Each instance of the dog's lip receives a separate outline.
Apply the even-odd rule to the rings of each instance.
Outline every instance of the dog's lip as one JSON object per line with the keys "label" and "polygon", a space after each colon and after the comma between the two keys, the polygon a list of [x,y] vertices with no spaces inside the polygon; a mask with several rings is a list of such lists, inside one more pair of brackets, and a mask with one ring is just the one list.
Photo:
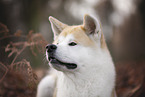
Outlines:
{"label": "dog's lip", "polygon": [[49,61],[52,63],[56,63],[60,65],[68,67],[66,68],[68,69],[73,69],[77,68],[77,65],[73,63],[65,63],[59,60],[54,57],[49,57]]}

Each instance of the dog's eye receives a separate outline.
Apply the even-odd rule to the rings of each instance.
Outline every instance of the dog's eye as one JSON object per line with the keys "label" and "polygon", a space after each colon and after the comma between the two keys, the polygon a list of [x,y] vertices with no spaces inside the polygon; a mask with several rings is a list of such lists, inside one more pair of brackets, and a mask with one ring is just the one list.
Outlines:
{"label": "dog's eye", "polygon": [[74,46],[78,44],[74,42],[72,42],[68,44],[70,45],[68,46]]}

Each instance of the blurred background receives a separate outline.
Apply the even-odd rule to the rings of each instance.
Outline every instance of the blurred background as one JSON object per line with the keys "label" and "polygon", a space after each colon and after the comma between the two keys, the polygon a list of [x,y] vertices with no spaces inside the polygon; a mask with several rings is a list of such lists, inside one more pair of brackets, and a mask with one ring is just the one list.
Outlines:
{"label": "blurred background", "polygon": [[27,0],[1,0],[0,3],[0,22],[6,25],[10,31],[10,33],[13,33],[19,30],[23,31],[24,34],[27,34],[29,30],[33,30],[34,32],[41,33],[46,40],[50,43],[51,43],[53,39],[52,40],[53,37],[48,19],[49,16],[53,16],[65,23],[72,25],[75,24],[81,24],[84,14],[90,14],[97,17],[101,22],[102,23],[103,31],[104,33],[109,46],[113,54],[115,60],[119,58],[123,59],[127,58],[131,59],[132,58],[138,59],[145,58],[145,24],[145,1],[143,0],[89,0],[37,0],[33,1]]}
{"label": "blurred background", "polygon": [[[145,95],[140,93],[145,92],[145,78],[144,74],[145,64],[145,0],[34,0],[0,0],[0,23],[6,25],[8,29],[10,34],[13,34],[19,31],[24,35],[28,35],[31,30],[34,34],[38,33],[50,44],[53,40],[53,36],[48,18],[50,16],[52,16],[67,24],[72,25],[81,24],[83,19],[84,14],[88,14],[92,15],[96,17],[101,21],[103,30],[107,43],[116,66],[117,76],[117,88],[118,93],[120,93],[119,97],[144,97]],[[25,50],[16,60],[24,59],[22,58],[27,59],[31,64],[32,68],[36,69],[42,67],[48,69],[47,62],[43,60],[45,57],[45,51],[41,52],[36,52],[38,56],[33,55],[30,50]],[[4,49],[9,42],[23,41],[23,38],[18,38],[12,37],[14,38],[0,39],[0,61],[5,64],[10,64],[14,56],[7,58],[8,54],[9,53],[5,53]],[[0,38],[4,35],[0,33]],[[38,78],[40,73],[37,73]]]}

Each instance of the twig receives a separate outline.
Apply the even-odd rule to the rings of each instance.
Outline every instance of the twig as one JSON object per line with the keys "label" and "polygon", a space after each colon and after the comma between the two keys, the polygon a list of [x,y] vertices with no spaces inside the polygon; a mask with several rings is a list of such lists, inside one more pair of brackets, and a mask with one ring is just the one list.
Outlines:
{"label": "twig", "polygon": [[0,84],[6,75],[8,71],[8,69],[1,61],[0,64],[5,68],[5,72],[1,79],[0,80]]}

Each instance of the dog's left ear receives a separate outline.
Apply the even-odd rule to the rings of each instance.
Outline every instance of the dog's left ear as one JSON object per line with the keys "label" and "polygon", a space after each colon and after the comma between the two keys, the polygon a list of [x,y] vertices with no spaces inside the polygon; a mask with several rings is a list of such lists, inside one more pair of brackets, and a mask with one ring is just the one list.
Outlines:
{"label": "dog's left ear", "polygon": [[83,24],[85,31],[86,29],[86,34],[88,35],[92,35],[96,38],[98,39],[99,38],[100,40],[101,36],[101,33],[100,24],[98,20],[96,19],[95,19],[87,14],[84,16],[84,19]]}
{"label": "dog's left ear", "polygon": [[61,22],[55,18],[51,16],[50,15],[49,20],[51,24],[51,27],[54,34],[54,41],[58,35],[63,31],[61,30],[64,30],[68,25],[65,24]]}

